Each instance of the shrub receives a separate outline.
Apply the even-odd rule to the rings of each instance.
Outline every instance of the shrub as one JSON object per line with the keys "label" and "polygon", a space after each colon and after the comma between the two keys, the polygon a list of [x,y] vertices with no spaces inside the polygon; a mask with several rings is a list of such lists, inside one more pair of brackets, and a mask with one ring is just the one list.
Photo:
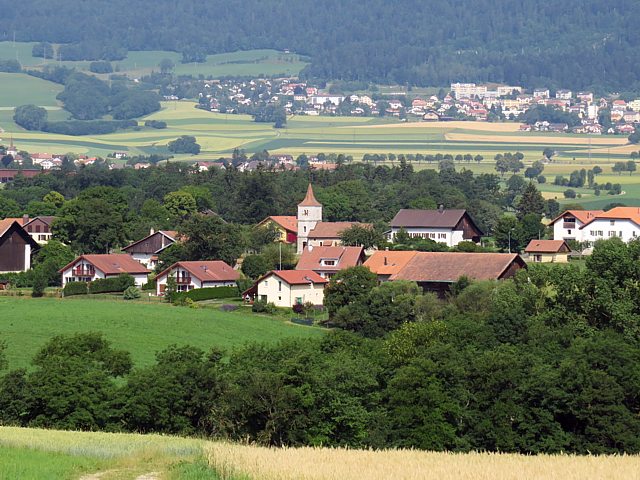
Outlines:
{"label": "shrub", "polygon": [[88,284],[85,282],[68,282],[63,289],[63,295],[64,297],[76,295],[84,295],[88,294]]}
{"label": "shrub", "polygon": [[255,313],[265,313],[271,315],[277,313],[277,308],[274,303],[261,300],[258,300],[253,303],[252,310]]}
{"label": "shrub", "polygon": [[174,300],[181,298],[189,298],[194,301],[199,301],[217,299],[238,298],[238,291],[237,287],[225,286],[227,287],[215,287],[195,289],[184,292],[179,292],[174,295]]}
{"label": "shrub", "polygon": [[123,297],[125,300],[129,300],[138,299],[141,297],[141,291],[137,288],[134,286],[129,286],[124,292]]}
{"label": "shrub", "polygon": [[165,129],[167,126],[166,122],[162,121],[154,120],[146,120],[144,123],[145,126],[157,129]]}
{"label": "shrub", "polygon": [[47,286],[47,282],[46,278],[42,275],[37,275],[34,280],[33,288],[32,291],[31,296],[35,298],[43,297],[44,295],[45,287]]}
{"label": "shrub", "polygon": [[89,288],[89,293],[93,294],[100,293],[106,293],[123,292],[128,288],[135,285],[135,280],[130,274],[121,274],[116,277],[96,280],[90,283]]}
{"label": "shrub", "polygon": [[305,312],[305,306],[302,304],[294,304],[292,308],[293,312],[297,314],[304,314]]}
{"label": "shrub", "polygon": [[576,193],[575,191],[571,189],[568,189],[564,191],[564,197],[567,198],[576,198]]}

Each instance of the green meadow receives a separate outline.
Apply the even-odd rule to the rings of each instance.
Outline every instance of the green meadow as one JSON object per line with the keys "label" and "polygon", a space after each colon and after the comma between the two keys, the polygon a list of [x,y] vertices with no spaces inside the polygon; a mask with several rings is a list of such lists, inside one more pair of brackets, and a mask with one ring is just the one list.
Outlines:
{"label": "green meadow", "polygon": [[214,346],[228,350],[249,342],[259,341],[274,342],[287,337],[306,337],[324,335],[320,328],[295,325],[280,319],[254,314],[245,306],[234,312],[223,312],[215,308],[192,309],[165,304],[79,298],[50,298],[34,299],[23,297],[0,297],[0,339],[7,342],[6,354],[10,369],[29,368],[32,357],[49,339],[56,335],[86,332],[101,332],[117,348],[129,351],[136,366],[145,366],[153,363],[157,352],[172,344],[196,346],[206,351]]}

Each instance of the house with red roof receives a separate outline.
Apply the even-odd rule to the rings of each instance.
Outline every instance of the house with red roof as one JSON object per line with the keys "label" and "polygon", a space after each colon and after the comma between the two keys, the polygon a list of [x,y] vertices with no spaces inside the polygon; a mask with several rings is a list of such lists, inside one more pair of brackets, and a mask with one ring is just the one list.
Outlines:
{"label": "house with red roof", "polygon": [[167,281],[171,277],[175,278],[177,291],[187,291],[198,288],[209,288],[227,286],[237,286],[236,281],[240,278],[240,274],[225,262],[220,260],[212,261],[183,261],[175,263],[156,276],[156,291],[157,295],[162,296],[166,290]]}
{"label": "house with red roof", "polygon": [[319,246],[317,247],[307,247],[302,253],[296,266],[296,270],[312,270],[320,275],[322,278],[329,279],[341,270],[363,264],[365,256],[363,247],[349,246]]}
{"label": "house with red roof", "polygon": [[164,250],[178,241],[178,232],[169,230],[157,230],[151,229],[149,235],[121,249],[131,256],[135,260],[149,268],[155,268],[158,263],[158,255]]}
{"label": "house with red roof", "polygon": [[279,235],[278,241],[280,241],[284,243],[295,244],[297,240],[297,228],[298,228],[296,216],[269,216],[256,225],[256,228],[272,227],[276,229]]}
{"label": "house with red roof", "polygon": [[529,261],[537,263],[567,263],[571,249],[565,240],[540,240],[532,239],[525,249],[525,253],[529,255]]}
{"label": "house with red roof", "polygon": [[274,304],[278,307],[292,307],[297,304],[302,305],[308,303],[315,305],[322,305],[324,300],[324,289],[328,281],[312,270],[273,270],[261,277],[252,288],[243,293],[243,296],[247,296]]}
{"label": "house with red roof", "polygon": [[626,242],[640,238],[640,207],[616,207],[612,209],[598,214],[588,219],[580,228],[583,240],[592,243],[598,240],[615,238],[619,238]]}
{"label": "house with red roof", "polygon": [[585,241],[584,232],[581,227],[604,212],[603,210],[567,210],[555,218],[550,222],[549,226],[553,228],[553,240],[574,240],[580,242]]}
{"label": "house with red roof", "polygon": [[36,242],[22,226],[22,219],[8,218],[0,221],[0,273],[28,271],[31,267],[31,255],[33,251],[39,247]]}
{"label": "house with red roof", "polygon": [[517,254],[491,253],[428,252],[416,252],[397,272],[389,276],[389,281],[405,280],[415,282],[425,291],[434,292],[442,297],[450,290],[451,285],[463,276],[473,280],[501,280],[511,278],[520,270],[526,267],[526,262]]}
{"label": "house with red roof", "polygon": [[90,282],[100,279],[111,278],[116,277],[122,274],[129,274],[134,278],[136,286],[140,287],[146,283],[150,272],[147,268],[127,254],[88,254],[80,256],[58,271],[62,276],[62,284],[63,288],[68,282]]}

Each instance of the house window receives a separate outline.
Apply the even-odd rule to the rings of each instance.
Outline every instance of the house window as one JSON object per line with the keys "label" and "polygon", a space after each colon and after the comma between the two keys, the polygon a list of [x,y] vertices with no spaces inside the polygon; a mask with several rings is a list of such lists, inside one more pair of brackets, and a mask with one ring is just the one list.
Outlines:
{"label": "house window", "polygon": [[615,220],[610,220],[610,224],[611,226],[615,225]]}
{"label": "house window", "polygon": [[603,231],[597,231],[597,236],[601,236],[602,238],[603,234]]}
{"label": "house window", "polygon": [[615,231],[609,231],[608,233],[608,237],[615,237],[616,235]]}
{"label": "house window", "polygon": [[295,299],[295,303],[298,305],[302,305],[303,304],[303,300],[302,297],[296,297]]}
{"label": "house window", "polygon": [[41,226],[39,225],[35,225],[35,231],[36,233],[40,233],[41,230]]}
{"label": "house window", "polygon": [[280,281],[278,281],[278,291],[282,291],[282,282]]}
{"label": "house window", "polygon": [[542,262],[542,255],[541,255],[537,254],[539,255],[534,255],[534,262]]}
{"label": "house window", "polygon": [[632,234],[633,237],[636,237],[637,235],[636,231],[633,231]]}
{"label": "house window", "polygon": [[306,234],[307,230],[307,227],[305,226],[303,226],[303,230]]}
{"label": "house window", "polygon": [[569,236],[572,232],[572,230],[569,229],[568,232]]}
{"label": "house window", "polygon": [[321,240],[319,243],[319,246],[323,246],[323,242]]}
{"label": "house window", "polygon": [[595,232],[594,231],[590,231],[590,235],[593,236],[595,236]]}
{"label": "house window", "polygon": [[438,239],[446,239],[446,233],[438,233]]}
{"label": "house window", "polygon": [[619,237],[622,238],[622,236],[623,232],[621,231],[619,231]]}
{"label": "house window", "polygon": [[268,280],[265,280],[264,282],[264,286],[267,287],[268,287]]}
{"label": "house window", "polygon": [[267,302],[267,295],[260,295],[260,300],[264,302]]}
{"label": "house window", "polygon": [[335,260],[325,260],[324,263],[324,265],[329,266],[334,266],[336,264]]}

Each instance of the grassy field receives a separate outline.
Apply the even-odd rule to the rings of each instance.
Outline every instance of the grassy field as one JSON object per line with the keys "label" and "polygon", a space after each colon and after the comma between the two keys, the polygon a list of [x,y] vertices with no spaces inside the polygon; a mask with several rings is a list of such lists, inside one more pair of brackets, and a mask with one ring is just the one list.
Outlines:
{"label": "grassy field", "polygon": [[109,480],[132,479],[159,480],[386,480],[487,480],[500,479],[633,480],[640,478],[640,456],[594,456],[548,455],[531,456],[481,453],[462,454],[440,453],[403,450],[372,451],[316,448],[267,448],[166,436],[61,431],[0,427],[0,478]]}
{"label": "grassy field", "polygon": [[[265,49],[234,52],[207,56],[206,62],[181,64],[181,54],[167,51],[130,51],[125,59],[111,62],[116,73],[126,74],[134,78],[149,74],[153,71],[159,71],[159,63],[164,59],[171,59],[175,65],[174,73],[181,75],[191,75],[218,78],[228,76],[296,76],[307,64],[303,57],[293,53],[287,53]],[[90,61],[58,61],[31,56],[33,42],[16,42],[6,41],[0,43],[0,59],[17,59],[24,68],[40,69],[46,65],[62,65],[82,71],[89,72]]]}
{"label": "grassy field", "polygon": [[156,352],[172,344],[188,344],[207,350],[214,346],[228,349],[253,341],[275,341],[287,337],[304,337],[322,335],[322,329],[291,324],[282,320],[254,314],[247,307],[238,312],[223,312],[212,308],[192,309],[161,304],[132,303],[123,301],[69,298],[65,299],[47,298],[37,299],[14,297],[0,297],[0,338],[7,341],[7,357],[11,369],[29,366],[30,360],[41,346],[55,335],[92,331],[103,332],[115,347],[129,351],[136,366],[143,366],[154,362]]}
{"label": "grassy field", "polygon": [[118,480],[143,478],[147,480],[215,480],[220,478],[206,464],[203,450],[206,444],[204,440],[155,435],[147,435],[67,432],[46,430],[0,427],[0,479],[43,480],[77,479],[86,480]]}

